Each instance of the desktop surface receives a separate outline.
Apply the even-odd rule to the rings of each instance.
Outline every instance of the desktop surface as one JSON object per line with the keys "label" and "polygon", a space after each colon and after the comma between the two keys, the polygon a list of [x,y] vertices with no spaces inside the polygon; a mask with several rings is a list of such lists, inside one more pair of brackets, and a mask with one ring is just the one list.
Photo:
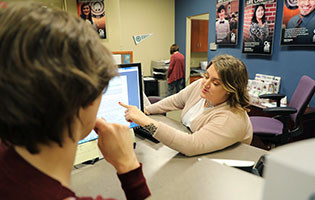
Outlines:
{"label": "desktop surface", "polygon": [[[261,155],[269,152],[244,144],[238,143],[223,150],[198,156],[189,157],[185,156],[170,148],[160,143],[156,144],[144,138],[136,137],[137,146],[135,150],[138,159],[143,165],[143,171],[152,194],[151,199],[218,199],[222,200],[229,199],[234,199],[251,200],[260,199],[263,188],[264,179],[244,171],[231,167],[224,166],[213,161],[210,159],[223,159],[246,160],[257,161]],[[89,195],[94,196],[101,195],[104,197],[110,197],[118,199],[126,199],[120,185],[115,169],[103,159],[93,165],[89,165],[72,171],[71,186],[78,196],[85,196]],[[180,123],[168,118],[164,116],[150,116],[156,120],[167,122],[173,126],[180,128],[184,128]]]}
{"label": "desktop surface", "polygon": [[[167,147],[160,143],[156,144],[146,139],[136,137],[137,147],[135,150],[138,160],[143,164],[143,171],[152,194],[151,199],[213,199],[228,200],[232,199],[253,200],[260,199],[263,188],[264,179],[260,177],[232,167],[228,167],[217,163],[211,160],[211,158],[244,159],[249,159],[244,155],[245,151],[254,161],[258,160],[259,156],[252,156],[248,149],[249,145],[241,144],[236,144],[233,148],[201,156],[187,157]],[[71,187],[78,196],[85,196],[89,195],[94,196],[101,195],[104,197],[110,197],[118,199],[125,199],[124,194],[114,168],[103,159],[93,165],[88,165],[81,168],[73,170],[71,180]],[[227,155],[224,156],[224,151],[228,151]]]}

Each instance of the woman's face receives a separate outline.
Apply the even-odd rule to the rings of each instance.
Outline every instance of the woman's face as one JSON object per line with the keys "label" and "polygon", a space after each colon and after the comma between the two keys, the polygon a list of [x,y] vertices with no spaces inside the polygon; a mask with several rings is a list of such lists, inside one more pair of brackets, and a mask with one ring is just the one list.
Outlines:
{"label": "woman's face", "polygon": [[87,5],[85,5],[82,10],[83,10],[84,15],[87,15],[85,16],[89,15],[90,11],[90,7]]}
{"label": "woman's face", "polygon": [[259,6],[256,11],[256,17],[257,21],[258,19],[262,19],[264,15],[264,8],[261,6]]}
{"label": "woman's face", "polygon": [[228,98],[228,94],[226,90],[223,88],[221,80],[214,66],[214,64],[212,64],[207,70],[205,74],[205,76],[202,81],[201,88],[200,96],[205,99],[209,101],[211,105],[215,106],[225,102]]}

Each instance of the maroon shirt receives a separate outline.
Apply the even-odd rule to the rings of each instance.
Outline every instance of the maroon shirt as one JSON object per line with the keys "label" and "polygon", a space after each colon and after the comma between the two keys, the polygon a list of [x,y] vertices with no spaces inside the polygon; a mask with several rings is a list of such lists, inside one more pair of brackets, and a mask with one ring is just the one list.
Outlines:
{"label": "maroon shirt", "polygon": [[185,59],[183,55],[179,52],[171,54],[170,63],[168,70],[168,83],[171,83],[179,79],[184,78],[185,78]]}
{"label": "maroon shirt", "polygon": [[[64,186],[58,181],[43,173],[34,167],[20,156],[12,147],[7,147],[0,143],[0,199],[11,200],[27,199],[36,200],[41,200],[45,199],[54,200],[59,200],[71,197],[71,199],[82,200],[93,200],[93,197],[77,197],[74,192]],[[150,192],[148,188],[142,172],[142,165],[138,168],[125,174],[118,175],[127,199],[144,199],[150,195]],[[102,196],[97,196],[94,200],[105,200]]]}

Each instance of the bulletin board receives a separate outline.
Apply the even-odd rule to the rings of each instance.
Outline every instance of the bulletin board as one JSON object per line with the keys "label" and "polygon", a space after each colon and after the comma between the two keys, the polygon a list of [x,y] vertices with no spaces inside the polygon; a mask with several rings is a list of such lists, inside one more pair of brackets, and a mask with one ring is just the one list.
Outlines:
{"label": "bulletin board", "polygon": [[117,65],[118,64],[126,64],[133,63],[133,52],[131,51],[115,51],[113,52],[112,52],[114,59]]}

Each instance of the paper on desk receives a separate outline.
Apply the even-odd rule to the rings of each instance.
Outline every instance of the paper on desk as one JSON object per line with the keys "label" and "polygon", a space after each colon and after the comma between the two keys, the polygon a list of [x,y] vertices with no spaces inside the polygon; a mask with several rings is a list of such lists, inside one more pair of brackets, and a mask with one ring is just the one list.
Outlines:
{"label": "paper on desk", "polygon": [[99,152],[97,144],[97,140],[93,140],[93,141],[88,142],[78,145],[78,146],[76,154],[74,165],[79,164],[86,161],[99,157]]}
{"label": "paper on desk", "polygon": [[[261,103],[262,106],[270,108],[277,107],[277,106],[276,102],[270,102],[272,103],[265,102],[267,103]],[[281,103],[280,106],[281,107],[286,107],[286,105]]]}
{"label": "paper on desk", "polygon": [[234,167],[250,167],[254,165],[255,163],[254,161],[238,160],[221,159],[209,159],[211,160],[224,165]]}

